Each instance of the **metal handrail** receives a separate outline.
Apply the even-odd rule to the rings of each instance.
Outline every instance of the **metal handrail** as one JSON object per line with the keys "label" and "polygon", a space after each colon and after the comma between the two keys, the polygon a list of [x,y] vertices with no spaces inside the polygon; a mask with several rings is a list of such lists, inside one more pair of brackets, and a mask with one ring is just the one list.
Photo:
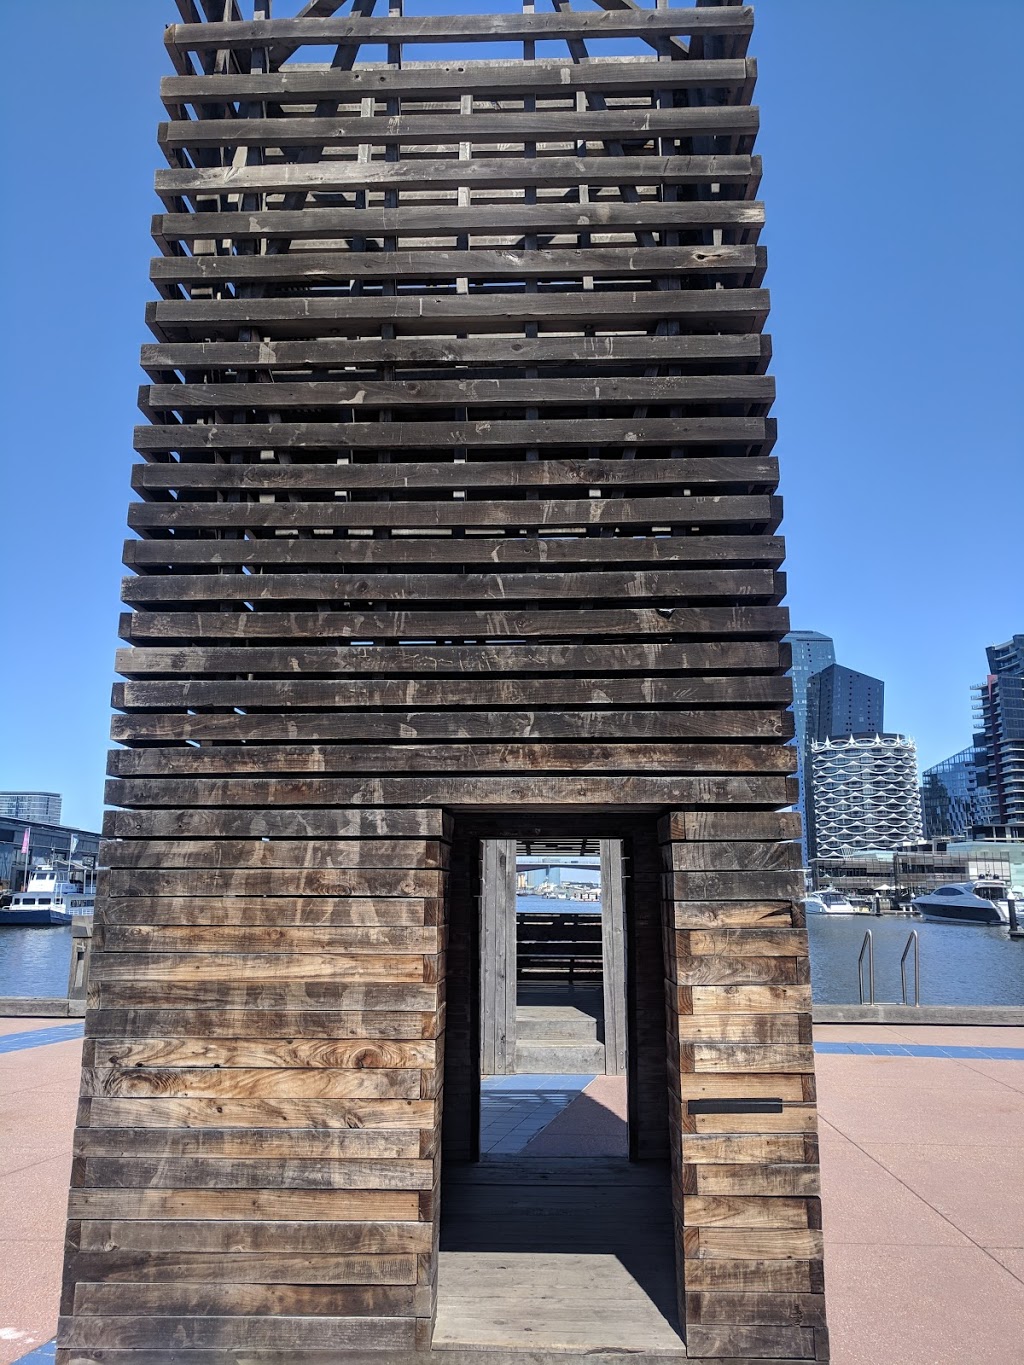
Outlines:
{"label": "metal handrail", "polygon": [[900,960],[900,967],[903,1005],[909,1004],[908,997],[906,961],[913,946],[914,960],[914,1007],[920,1007],[920,948],[918,931],[914,928],[909,936]]}
{"label": "metal handrail", "polygon": [[[871,930],[866,930],[857,963],[860,1004],[868,1003],[873,1005],[875,1001],[875,987],[873,941],[873,935]],[[867,954],[869,995],[865,1002],[864,963],[865,953]]]}

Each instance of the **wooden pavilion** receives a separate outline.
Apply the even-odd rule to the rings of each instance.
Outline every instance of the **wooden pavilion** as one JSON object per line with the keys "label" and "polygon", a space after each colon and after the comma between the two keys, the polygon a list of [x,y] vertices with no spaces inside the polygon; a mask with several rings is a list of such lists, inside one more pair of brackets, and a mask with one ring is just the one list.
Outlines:
{"label": "wooden pavilion", "polygon": [[[505,1365],[597,1360],[819,1361],[826,1359],[807,948],[801,913],[785,612],[761,226],[750,8],[727,1],[648,7],[633,0],[524,1],[523,12],[440,16],[409,0],[313,0],[274,17],[269,0],[178,0],[179,21],[168,28],[153,284],[126,579],[101,904],[95,937],[58,1362],[68,1365],[359,1363]],[[615,866],[617,1055],[628,1078],[630,1165],[582,1185],[618,1237],[649,1189],[668,1241],[655,1266],[677,1289],[674,1339],[603,1340],[594,1314],[591,1340],[462,1337],[446,1307],[439,1210],[463,1209],[462,1256],[484,1255],[489,1228],[458,1176],[479,1157],[479,1077],[508,1046],[509,994],[494,975],[510,951],[497,910],[517,841],[595,840]]]}

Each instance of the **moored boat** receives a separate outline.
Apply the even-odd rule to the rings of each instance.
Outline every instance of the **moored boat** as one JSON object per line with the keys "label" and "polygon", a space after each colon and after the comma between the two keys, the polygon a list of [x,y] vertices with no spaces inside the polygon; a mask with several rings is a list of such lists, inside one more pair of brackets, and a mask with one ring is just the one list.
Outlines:
{"label": "moored boat", "polygon": [[71,923],[75,916],[92,916],[95,905],[95,893],[86,891],[67,878],[67,874],[47,862],[32,869],[25,890],[12,896],[10,904],[0,909],[0,926],[55,925]]}
{"label": "moored boat", "polygon": [[1009,923],[1007,888],[1001,883],[990,880],[980,880],[972,882],[953,883],[942,886],[914,899],[913,907],[926,921],[962,924],[999,925]]}
{"label": "moored boat", "polygon": [[802,903],[807,913],[818,914],[855,914],[866,913],[866,909],[855,905],[842,893],[834,890],[825,889],[811,894],[803,898]]}

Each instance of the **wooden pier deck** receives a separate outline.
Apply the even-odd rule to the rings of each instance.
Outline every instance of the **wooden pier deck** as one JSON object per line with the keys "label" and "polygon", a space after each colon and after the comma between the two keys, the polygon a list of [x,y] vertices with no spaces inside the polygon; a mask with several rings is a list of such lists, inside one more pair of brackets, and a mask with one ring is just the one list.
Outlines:
{"label": "wooden pier deck", "polygon": [[670,1174],[666,1163],[632,1164],[627,1161],[566,1159],[485,1161],[452,1169],[443,1187],[435,1349],[539,1350],[579,1354],[617,1350],[669,1360],[687,1358],[677,1321]]}

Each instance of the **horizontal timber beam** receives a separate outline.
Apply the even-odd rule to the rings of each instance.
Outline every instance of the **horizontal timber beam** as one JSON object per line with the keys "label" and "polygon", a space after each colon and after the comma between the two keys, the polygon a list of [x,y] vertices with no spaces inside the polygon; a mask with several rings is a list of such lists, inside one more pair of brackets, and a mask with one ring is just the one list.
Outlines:
{"label": "horizontal timber beam", "polygon": [[165,31],[165,44],[182,52],[211,50],[226,51],[249,50],[286,42],[304,46],[352,43],[405,43],[522,41],[579,38],[586,40],[651,36],[749,34],[754,24],[751,6],[700,8],[681,6],[654,10],[632,10],[615,13],[566,12],[518,15],[495,13],[477,15],[439,16],[298,18],[251,22],[172,24]]}

